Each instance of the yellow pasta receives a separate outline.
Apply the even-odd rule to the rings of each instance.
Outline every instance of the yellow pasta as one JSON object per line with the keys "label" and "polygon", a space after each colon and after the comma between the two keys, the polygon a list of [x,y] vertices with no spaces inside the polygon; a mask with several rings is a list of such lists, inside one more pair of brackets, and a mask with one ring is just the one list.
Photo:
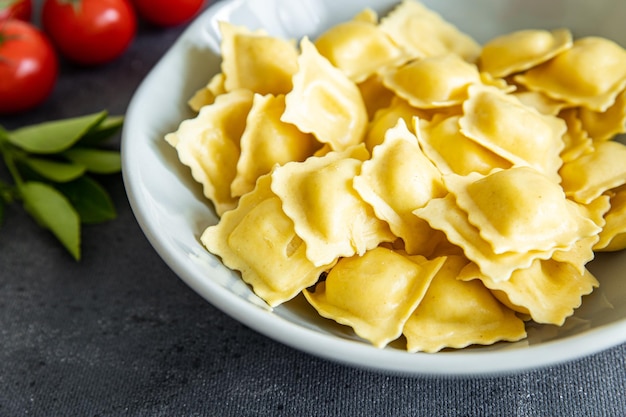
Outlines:
{"label": "yellow pasta", "polygon": [[574,41],[572,47],[554,57],[554,58],[515,77],[515,80],[530,89],[540,91],[558,100],[562,100],[576,106],[582,106],[597,111],[605,111],[614,103],[616,96],[626,87],[626,50],[614,42],[605,38],[595,37],[586,37]]}
{"label": "yellow pasta", "polygon": [[240,151],[239,142],[245,126],[245,122],[253,101],[253,93],[242,89],[218,96],[212,105],[204,106],[196,117],[182,122],[177,131],[167,135],[165,139],[176,148],[180,162],[190,167],[193,178],[203,186],[204,195],[212,201],[218,214],[222,213],[235,207],[237,203],[237,198],[232,197],[230,189],[232,182],[236,175],[236,167]]}
{"label": "yellow pasta", "polygon": [[444,54],[413,61],[385,74],[383,80],[384,85],[409,102],[413,107],[426,109],[453,106],[462,103],[467,97],[467,89],[469,85],[481,83],[481,78],[476,66],[468,63],[455,54]]}
{"label": "yellow pasta", "polygon": [[504,77],[527,70],[552,58],[572,46],[572,34],[568,29],[545,30],[531,29],[517,31],[499,36],[489,41],[482,47],[479,59],[480,69],[489,73],[496,77]]}
{"label": "yellow pasta", "polygon": [[605,192],[616,187],[626,184],[626,145],[615,141],[608,141],[595,144],[593,152],[585,154],[576,159],[565,164],[560,171],[563,189],[567,195],[576,201],[585,204],[590,202]]}
{"label": "yellow pasta", "polygon": [[603,217],[606,223],[599,235],[599,240],[593,248],[598,251],[608,252],[622,250],[626,248],[626,186],[622,186],[611,191],[610,204],[610,208]]}
{"label": "yellow pasta", "polygon": [[617,97],[614,103],[606,111],[601,112],[590,110],[582,106],[579,111],[579,116],[583,127],[594,141],[604,141],[613,139],[615,136],[626,132],[626,88]]}
{"label": "yellow pasta", "polygon": [[515,271],[507,281],[495,281],[481,274],[475,264],[470,264],[458,275],[461,280],[479,279],[501,301],[515,311],[529,315],[535,322],[547,324],[562,325],[567,317],[573,314],[575,308],[581,306],[582,296],[590,294],[599,284],[596,278],[587,270],[582,273],[577,272],[572,265],[551,260],[537,260],[528,268]]}
{"label": "yellow pasta", "polygon": [[469,99],[463,103],[463,116],[459,121],[462,133],[503,158],[515,164],[531,166],[558,182],[558,176],[557,172],[562,163],[559,155],[564,146],[562,136],[566,130],[566,126],[563,120],[553,116],[541,114],[534,109],[524,105],[514,97],[503,92],[497,88],[474,85],[469,88]]}
{"label": "yellow pasta", "polygon": [[476,173],[465,176],[451,175],[443,177],[447,187],[455,196],[456,202],[467,214],[469,222],[479,229],[481,237],[492,245],[494,253],[499,254],[509,252],[547,251],[553,249],[566,249],[579,239],[595,235],[599,232],[598,226],[591,220],[585,217],[577,204],[567,199],[561,187],[536,170],[526,167],[516,167],[505,170],[496,170],[485,176]]}
{"label": "yellow pasta", "polygon": [[237,173],[231,185],[231,193],[233,197],[238,197],[252,190],[258,177],[269,172],[277,164],[281,165],[291,161],[303,161],[322,146],[311,134],[305,134],[292,125],[279,120],[285,109],[285,99],[283,95],[276,96],[270,95],[263,96],[256,94],[252,106],[246,120],[246,126],[240,140],[241,153],[237,163]]}
{"label": "yellow pasta", "polygon": [[435,56],[447,53],[453,53],[458,55],[469,62],[474,62],[479,55],[481,47],[475,40],[445,20],[438,14],[417,1],[409,0],[403,0],[397,7],[381,20],[380,27],[412,58],[422,58],[428,56]]}
{"label": "yellow pasta", "polygon": [[341,23],[332,27],[317,38],[314,43],[320,54],[327,58],[333,65],[345,72],[350,79],[358,83],[388,68],[394,67],[406,60],[405,54],[377,24],[361,20],[353,20],[348,22]]}
{"label": "yellow pasta", "polygon": [[445,189],[441,180],[441,174],[422,152],[414,134],[409,131],[401,118],[397,125],[387,131],[383,143],[375,148],[372,157],[363,163],[360,174],[354,177],[353,186],[363,200],[371,205],[377,217],[387,222],[394,235],[402,239],[407,253],[429,255],[434,251],[437,242],[435,231],[429,227],[427,223],[413,215],[414,210],[423,206],[431,199],[445,194]]}
{"label": "yellow pasta", "polygon": [[270,36],[263,30],[253,32],[243,27],[236,26],[226,22],[220,22],[220,28],[222,39],[222,72],[224,76],[224,87],[226,91],[233,91],[239,89],[247,89],[260,94],[284,94],[292,89],[292,77],[298,67],[297,61],[298,53],[293,42]]}
{"label": "yellow pasta", "polygon": [[255,189],[243,197],[237,208],[226,213],[217,225],[208,227],[201,236],[202,243],[212,252],[220,256],[225,265],[232,269],[240,271],[244,281],[251,285],[255,292],[271,306],[280,304],[292,298],[317,281],[320,274],[330,265],[314,266],[305,255],[305,246],[300,238],[295,234],[292,221],[281,211],[281,202],[270,190],[271,175],[267,174],[259,179]]}
{"label": "yellow pasta", "polygon": [[524,323],[513,311],[502,305],[484,285],[477,281],[464,282],[458,279],[459,274],[468,261],[464,257],[455,256],[447,258],[445,263],[434,277],[422,301],[406,322],[403,332],[407,340],[407,351],[437,352],[444,348],[463,348],[472,344],[488,345],[500,341],[518,341],[526,336]]}
{"label": "yellow pasta", "polygon": [[316,39],[282,39],[222,21],[222,67],[187,102],[196,115],[165,136],[221,218],[200,235],[201,242],[271,307],[278,306],[301,294],[321,316],[352,328],[354,333],[377,348],[403,346],[410,352],[429,352],[519,340],[526,337],[525,320],[562,326],[599,283],[586,267],[597,253],[626,249],[626,146],[615,138],[626,131],[626,50],[612,40],[596,37],[574,39],[569,29],[527,29],[496,36],[482,46],[417,0],[403,0],[384,17],[367,8],[352,19],[328,28]]}
{"label": "yellow pasta", "polygon": [[344,258],[329,272],[325,280],[316,285],[314,292],[304,291],[305,296],[321,315],[354,328],[356,333],[369,341],[375,346],[381,348],[400,336],[405,323],[422,299],[431,281],[446,258],[438,258],[431,260],[421,257],[408,257],[389,249],[378,247],[360,256]]}
{"label": "yellow pasta", "polygon": [[293,76],[293,89],[286,94],[286,108],[281,119],[285,122],[293,124],[303,132],[313,134],[321,143],[328,143],[333,150],[343,150],[362,141],[367,126],[368,118],[367,110],[358,88],[355,83],[348,78],[343,71],[333,66],[327,59],[320,55],[313,44],[306,38],[301,41],[302,52],[298,59],[299,71]]}
{"label": "yellow pasta", "polygon": [[312,157],[301,163],[291,162],[275,169],[272,175],[272,191],[281,199],[284,211],[294,222],[296,232],[306,244],[306,256],[317,266],[331,263],[342,257],[360,255],[384,242],[389,242],[395,240],[386,223],[375,216],[372,207],[362,200],[352,186],[352,180],[359,171],[363,160],[369,158],[369,154],[362,145],[340,152],[331,152],[321,157]]}
{"label": "yellow pasta", "polygon": [[413,119],[420,125],[417,129],[419,142],[425,153],[443,174],[455,173],[461,175],[465,175],[475,172],[486,174],[496,168],[510,168],[512,163],[485,147],[462,134],[459,123],[461,115],[436,118],[431,121]]}

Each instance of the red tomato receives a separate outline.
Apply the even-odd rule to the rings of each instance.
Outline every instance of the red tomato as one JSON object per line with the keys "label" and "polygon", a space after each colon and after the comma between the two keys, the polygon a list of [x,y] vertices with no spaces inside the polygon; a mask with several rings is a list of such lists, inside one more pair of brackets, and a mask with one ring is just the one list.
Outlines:
{"label": "red tomato", "polygon": [[32,0],[0,0],[0,22],[4,21],[10,18],[17,19],[25,21],[30,21],[32,14]]}
{"label": "red tomato", "polygon": [[178,25],[188,21],[197,15],[204,5],[205,0],[133,0],[136,9],[138,14],[147,21],[156,25],[165,27]]}
{"label": "red tomato", "polygon": [[71,61],[84,65],[98,65],[111,61],[124,53],[134,38],[137,25],[133,7],[125,0],[44,0],[42,12],[42,23],[44,28],[61,54]]}
{"label": "red tomato", "polygon": [[58,61],[53,47],[45,35],[32,25],[24,21],[13,19],[8,19],[0,24],[0,113],[6,114],[24,111],[36,106],[45,100],[52,91],[58,75]]}

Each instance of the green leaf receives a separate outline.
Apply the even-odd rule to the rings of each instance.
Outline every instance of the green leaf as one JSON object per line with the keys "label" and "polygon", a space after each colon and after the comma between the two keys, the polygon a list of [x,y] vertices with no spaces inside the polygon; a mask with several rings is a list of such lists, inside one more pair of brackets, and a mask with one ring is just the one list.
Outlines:
{"label": "green leaf", "polygon": [[0,124],[0,141],[8,140],[8,136],[9,134],[7,130],[2,126]]}
{"label": "green leaf", "polygon": [[67,149],[76,143],[79,139],[96,126],[103,122],[107,116],[107,112],[103,111],[94,114],[72,118],[53,121],[28,126],[9,132],[8,139],[12,144],[32,153],[45,154],[58,153]]}
{"label": "green leaf", "polygon": [[58,184],[57,187],[70,201],[78,213],[82,222],[88,224],[93,224],[100,223],[114,219],[117,215],[115,207],[107,191],[96,181],[86,176],[83,176],[76,180],[68,183]]}
{"label": "green leaf", "polygon": [[80,164],[57,161],[48,159],[31,157],[26,157],[24,161],[31,169],[46,179],[56,182],[67,182],[76,179],[85,173],[86,167]]}
{"label": "green leaf", "polygon": [[62,153],[63,156],[76,164],[82,165],[90,172],[100,174],[111,174],[119,172],[121,169],[121,157],[118,151],[96,149],[92,148],[80,148],[76,147],[68,150]]}
{"label": "green leaf", "polygon": [[119,132],[123,125],[124,117],[122,116],[110,116],[101,123],[93,128],[80,139],[78,143],[82,146],[91,146],[96,145],[113,136]]}
{"label": "green leaf", "polygon": [[38,182],[25,182],[20,188],[20,193],[24,203],[25,208],[41,226],[50,230],[76,260],[80,260],[80,219],[78,214],[64,195],[54,188],[44,183]]}

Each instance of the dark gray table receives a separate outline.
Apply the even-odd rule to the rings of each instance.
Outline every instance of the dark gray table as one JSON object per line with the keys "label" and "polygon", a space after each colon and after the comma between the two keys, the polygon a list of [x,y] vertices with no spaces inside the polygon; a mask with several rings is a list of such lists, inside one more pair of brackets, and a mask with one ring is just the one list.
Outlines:
{"label": "dark gray table", "polygon": [[[327,362],[276,343],[231,319],[190,290],[160,259],[144,237],[129,207],[121,177],[116,175],[104,182],[114,199],[120,217],[108,224],[86,227],[83,232],[83,259],[78,263],[71,259],[49,234],[38,227],[18,206],[10,207],[0,231],[0,416],[344,416],[626,416],[626,344],[571,363],[517,375],[475,379],[406,378],[383,375]],[[7,128],[106,109],[115,114],[124,112],[137,85],[184,28],[159,30],[143,26],[131,49],[119,60],[101,68],[85,69],[65,66],[54,94],[45,105],[20,117],[0,118],[0,123]]]}

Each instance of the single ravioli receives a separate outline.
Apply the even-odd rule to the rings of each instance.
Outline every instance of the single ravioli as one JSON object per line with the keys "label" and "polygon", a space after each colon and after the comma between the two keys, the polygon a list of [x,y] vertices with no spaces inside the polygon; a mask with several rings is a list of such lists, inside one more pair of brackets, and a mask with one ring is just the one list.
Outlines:
{"label": "single ravioli", "polygon": [[268,174],[260,177],[255,189],[241,198],[240,203],[237,208],[224,214],[217,225],[209,226],[201,236],[201,241],[210,252],[221,257],[224,264],[231,269],[240,271],[245,282],[251,285],[256,294],[273,307],[291,299],[303,290],[318,281],[320,274],[332,265],[316,267],[306,257],[304,243],[295,233],[292,221],[282,212],[280,200],[270,190],[271,176]]}
{"label": "single ravioli", "polygon": [[240,140],[246,124],[246,118],[253,102],[253,92],[246,90],[237,90],[218,96],[214,103],[203,107],[195,118],[183,121],[176,132],[170,133],[165,136],[166,141],[176,148],[180,162],[190,167],[193,178],[203,186],[204,195],[214,203],[217,214],[221,216],[224,212],[235,207],[237,203],[237,198],[231,196],[231,184],[236,175],[236,167],[240,152]]}
{"label": "single ravioli", "polygon": [[490,40],[483,45],[479,59],[479,66],[481,70],[489,73],[496,77],[504,77],[527,70],[548,60],[571,47],[573,43],[571,31],[562,28],[549,31],[548,30],[534,29],[520,30],[498,36]]}
{"label": "single ravioli", "polygon": [[495,281],[508,280],[514,270],[529,267],[535,259],[550,259],[556,249],[552,249],[545,251],[539,251],[495,253],[491,244],[483,239],[478,229],[468,221],[467,213],[457,205],[454,195],[450,193],[443,198],[432,199],[425,207],[415,210],[414,214],[428,222],[434,228],[443,232],[450,243],[462,249],[464,255],[479,266],[482,273],[488,276]]}
{"label": "single ravioli", "polygon": [[356,334],[372,343],[375,347],[382,348],[400,336],[406,321],[421,300],[431,281],[446,258],[438,258],[430,261],[418,256],[409,257],[387,248],[379,247],[369,251],[362,255],[341,259],[330,271],[325,280],[316,285],[314,292],[304,291],[305,297],[320,315],[353,328]]}
{"label": "single ravioli", "polygon": [[329,144],[333,150],[343,150],[362,141],[364,136],[368,121],[368,114],[359,89],[341,70],[335,67],[325,58],[321,56],[313,44],[305,37],[301,42],[301,53],[298,59],[299,71],[293,76],[293,89],[286,96],[286,109],[281,120],[295,125],[303,132],[313,134],[320,142]]}
{"label": "single ravioli", "polygon": [[294,126],[280,120],[285,108],[285,95],[274,96],[269,94],[264,96],[256,94],[250,111],[246,120],[246,127],[240,140],[241,154],[237,163],[237,174],[231,185],[231,192],[234,197],[240,196],[252,190],[258,177],[271,171],[275,164],[282,165],[291,161],[302,161],[313,154],[322,145],[310,134],[303,133]]}
{"label": "single ravioli", "polygon": [[608,39],[599,37],[584,37],[574,41],[573,46],[550,60],[519,75],[515,76],[515,81],[525,86],[531,90],[541,91],[557,100],[561,100],[576,106],[583,106],[595,111],[605,111],[613,104],[618,93],[623,90],[626,85],[626,50],[616,43]]}
{"label": "single ravioli", "polygon": [[263,30],[254,31],[222,21],[219,25],[222,37],[221,45],[222,61],[222,72],[224,76],[224,86],[227,91],[231,91],[243,88],[261,94],[285,94],[292,89],[292,78],[298,68],[297,58],[298,52],[294,42],[270,36]]}
{"label": "single ravioli", "polygon": [[360,171],[362,162],[370,157],[362,144],[342,152],[331,152],[321,157],[311,157],[303,162],[291,162],[275,169],[272,175],[272,191],[283,201],[283,210],[294,222],[296,232],[306,244],[307,257],[317,266],[327,265],[339,258],[360,255],[384,242],[390,242],[396,239],[385,222],[376,217],[370,205],[363,201],[352,185],[353,179]]}
{"label": "single ravioli", "polygon": [[321,55],[325,57],[334,65],[343,71],[352,81],[359,83],[371,76],[385,70],[396,66],[405,61],[406,57],[404,53],[376,23],[360,20],[354,20],[336,24],[324,32],[313,42]]}
{"label": "single ravioli", "polygon": [[354,187],[364,201],[371,205],[377,217],[387,222],[395,235],[403,239],[406,251],[410,254],[430,255],[435,248],[436,243],[435,232],[425,221],[414,216],[412,212],[416,209],[422,207],[431,199],[445,195],[446,191],[441,180],[441,174],[422,152],[414,134],[409,131],[404,121],[400,119],[395,127],[388,130],[382,144],[375,147],[371,159],[363,162],[360,174],[354,178]]}
{"label": "single ravioli", "polygon": [[458,277],[463,280],[479,279],[500,300],[510,308],[520,313],[527,314],[537,323],[563,325],[565,319],[573,314],[574,310],[580,306],[584,295],[590,294],[599,284],[595,277],[587,269],[581,274],[572,264],[559,262],[552,260],[536,260],[529,268],[517,270],[511,276],[509,280],[497,282],[481,274],[479,270],[475,264],[470,264],[462,270]]}
{"label": "single ravioli", "polygon": [[594,151],[583,155],[572,161],[565,163],[560,171],[562,186],[567,196],[580,203],[587,204],[608,190],[626,184],[626,145],[615,141],[596,142]]}
{"label": "single ravioli", "polygon": [[387,15],[381,19],[380,26],[382,30],[389,34],[393,41],[402,47],[411,58],[421,58],[427,56],[434,56],[449,53],[457,54],[469,62],[475,62],[480,53],[481,46],[468,35],[462,32],[454,25],[446,21],[437,13],[429,9],[416,0],[402,0],[402,2]]}
{"label": "single ravioli", "polygon": [[453,173],[464,175],[474,172],[486,174],[497,168],[507,169],[511,167],[512,163],[462,134],[459,126],[460,115],[445,117],[435,117],[432,121],[414,119],[416,124],[415,128],[419,142],[424,152],[434,163],[441,172],[445,174]]}
{"label": "single ravioli", "polygon": [[481,77],[477,67],[465,61],[459,55],[449,53],[441,55],[427,57],[415,60],[386,72],[383,77],[384,85],[406,100],[414,107],[428,109],[454,106],[460,104],[467,99],[467,89],[469,85],[481,83]]}
{"label": "single ravioli", "polygon": [[567,199],[561,187],[536,170],[528,167],[515,167],[505,170],[496,170],[485,176],[477,173],[461,176],[452,174],[443,177],[446,187],[455,195],[457,204],[467,213],[469,222],[477,227],[482,238],[491,244],[496,254],[511,252],[548,251],[554,249],[568,249],[579,239],[596,235],[600,229],[593,221],[585,217],[577,204]]}
{"label": "single ravioli", "polygon": [[469,99],[462,104],[464,113],[459,122],[463,134],[515,164],[530,166],[542,172],[558,183],[558,170],[562,164],[560,153],[564,146],[562,137],[566,130],[566,125],[564,121],[556,117],[542,114],[536,110],[523,104],[513,96],[492,87],[474,85],[469,88]]}
{"label": "single ravioli", "polygon": [[488,345],[500,341],[518,341],[526,336],[524,322],[512,311],[499,302],[481,282],[477,281],[464,282],[457,279],[458,274],[468,262],[464,257],[452,256],[447,258],[444,264],[433,279],[423,299],[406,323],[403,332],[407,340],[407,351],[412,352],[424,352],[433,353],[445,348],[461,348],[474,344]]}

